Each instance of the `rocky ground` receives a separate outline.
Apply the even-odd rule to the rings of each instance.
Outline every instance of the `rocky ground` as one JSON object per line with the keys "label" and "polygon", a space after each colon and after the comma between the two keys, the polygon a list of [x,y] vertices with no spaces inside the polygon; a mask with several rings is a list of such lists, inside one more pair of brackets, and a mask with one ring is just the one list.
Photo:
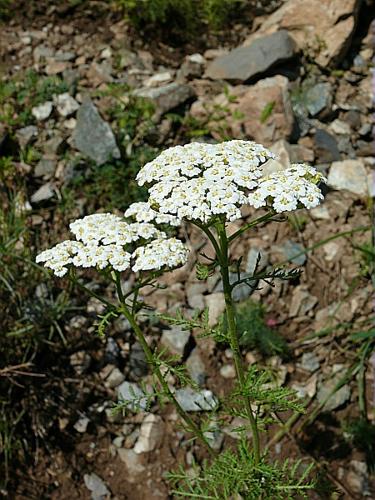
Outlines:
{"label": "rocky ground", "polygon": [[[268,166],[270,170],[283,168],[291,162],[310,162],[328,176],[325,203],[317,209],[299,212],[284,224],[272,223],[249,234],[234,248],[234,256],[243,258],[244,272],[251,272],[260,253],[262,267],[289,262],[304,269],[300,279],[251,291],[247,286],[236,289],[241,321],[258,334],[277,338],[276,346],[251,337],[242,342],[248,364],[257,362],[273,367],[277,381],[296,389],[308,403],[308,412],[271,446],[274,457],[313,457],[323,478],[311,498],[373,498],[375,494],[372,472],[373,448],[350,437],[349,424],[367,419],[366,433],[373,432],[374,415],[373,294],[372,198],[375,194],[373,124],[374,3],[355,0],[291,0],[274,3],[273,9],[258,12],[252,23],[234,25],[229,32],[205,37],[177,48],[164,41],[144,38],[99,1],[68,9],[50,4],[29,16],[26,10],[0,27],[0,150],[3,211],[10,213],[10,199],[16,200],[18,212],[25,213],[24,226],[12,248],[15,254],[30,251],[29,258],[66,234],[67,221],[103,208],[120,211],[142,194],[132,180],[140,165],[166,147],[195,140],[253,139],[271,148],[281,158]],[[62,294],[68,285],[39,273],[34,283],[18,261],[17,298],[2,288],[3,331],[31,327],[34,336],[20,343],[0,371],[15,412],[13,424],[18,444],[12,449],[8,481],[1,493],[10,498],[69,498],[168,499],[164,474],[178,463],[189,464],[205,455],[179,428],[176,413],[169,407],[124,416],[112,414],[112,404],[150,380],[144,357],[126,322],[116,319],[101,339],[96,334],[97,314],[102,312],[101,305],[73,290],[68,298]],[[223,395],[233,382],[234,370],[231,351],[176,327],[169,328],[151,316],[144,324],[151,344],[160,343],[185,360],[191,375],[201,387],[202,393],[177,392],[187,410],[197,411],[197,397],[206,402]],[[188,227],[182,233],[194,252],[189,265],[162,278],[166,288],[150,291],[145,298],[154,309],[171,314],[179,308],[187,314],[207,308],[213,326],[223,312],[223,294],[217,274],[205,282],[196,280],[193,264],[199,253],[212,253],[209,243]],[[236,436],[232,431],[239,423],[228,420],[214,439],[218,450],[230,446]],[[86,281],[110,298],[115,293],[89,274]],[[11,265],[12,256],[1,250],[5,266]],[[0,449],[4,454],[5,431],[1,431]],[[53,301],[53,319],[45,312]],[[36,303],[44,305],[37,316]],[[250,209],[243,219],[254,217]],[[10,369],[23,362],[24,368]]]}

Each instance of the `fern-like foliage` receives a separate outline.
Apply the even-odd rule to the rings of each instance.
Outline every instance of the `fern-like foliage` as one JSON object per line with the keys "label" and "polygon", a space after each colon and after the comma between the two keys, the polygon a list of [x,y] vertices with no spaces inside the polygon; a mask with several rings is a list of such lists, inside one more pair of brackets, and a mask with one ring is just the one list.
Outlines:
{"label": "fern-like foliage", "polygon": [[106,312],[102,315],[98,315],[98,319],[99,319],[98,323],[96,325],[97,329],[97,333],[99,337],[105,337],[106,331],[111,322],[119,316],[119,312],[114,308],[107,307]]}
{"label": "fern-like foliage", "polygon": [[[272,372],[268,370],[259,370],[256,366],[251,366],[246,374],[245,380],[243,385],[237,384],[233,390],[226,399],[222,401],[223,406],[227,412],[232,415],[247,418],[247,413],[243,402],[246,397],[258,408],[257,412],[258,416],[258,424],[263,426],[273,421],[271,415],[276,412],[282,412],[290,410],[301,413],[304,413],[304,407],[296,392],[286,387],[279,387],[274,379]],[[242,429],[238,428],[237,433],[247,429]]]}
{"label": "fern-like foliage", "polygon": [[167,349],[162,349],[154,352],[154,361],[157,366],[161,369],[165,377],[169,374],[175,377],[181,387],[189,386],[193,388],[198,390],[199,386],[192,380],[189,374],[185,365],[181,364],[181,357],[178,355],[167,355]]}
{"label": "fern-like foliage", "polygon": [[228,342],[228,337],[222,326],[222,321],[214,328],[209,325],[209,314],[208,307],[201,312],[197,311],[192,318],[185,318],[181,310],[177,310],[175,316],[171,316],[166,314],[158,314],[157,317],[163,321],[166,321],[170,325],[178,325],[184,330],[189,330],[196,329],[200,330],[199,338],[202,338],[210,336],[217,342]]}
{"label": "fern-like foliage", "polygon": [[175,472],[169,474],[168,477],[174,488],[172,492],[176,497],[221,500],[237,499],[250,500],[283,500],[301,498],[307,498],[307,492],[313,488],[314,484],[309,477],[314,464],[304,465],[300,460],[292,464],[288,459],[283,463],[269,463],[263,458],[260,463],[256,463],[252,452],[245,441],[241,441],[236,451],[228,450],[217,456],[211,464],[206,463],[200,468],[195,463],[190,471],[182,466]]}

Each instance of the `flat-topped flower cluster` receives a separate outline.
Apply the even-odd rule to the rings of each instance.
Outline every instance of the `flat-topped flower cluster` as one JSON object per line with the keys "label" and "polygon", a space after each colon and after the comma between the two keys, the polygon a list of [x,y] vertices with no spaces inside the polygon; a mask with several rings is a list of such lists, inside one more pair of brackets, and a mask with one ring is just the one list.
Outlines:
{"label": "flat-topped flower cluster", "polygon": [[[119,216],[108,213],[101,213],[87,216],[70,224],[71,231],[75,236],[77,240],[66,240],[50,249],[44,251],[37,256],[36,261],[44,263],[45,267],[52,269],[55,275],[61,277],[65,275],[70,267],[94,268],[103,269],[110,267],[120,272],[130,268],[134,271],[147,270],[159,270],[164,267],[173,268],[184,264],[187,260],[188,250],[182,242],[174,238],[168,239],[164,233],[151,224],[146,222],[129,223]],[[128,251],[131,244],[138,248]]]}
{"label": "flat-topped flower cluster", "polygon": [[273,173],[260,179],[258,183],[258,187],[248,195],[249,204],[257,208],[267,206],[271,206],[278,213],[295,210],[299,207],[300,204],[309,209],[317,206],[324,197],[317,184],[326,178],[313,167],[303,164],[294,164],[289,168]]}
{"label": "flat-topped flower cluster", "polygon": [[[265,176],[263,168],[266,161],[276,156],[261,145],[248,141],[235,140],[217,144],[195,143],[173,147],[163,152],[154,160],[146,164],[137,175],[139,185],[149,184],[149,196],[148,205],[153,212],[157,212],[161,215],[175,217],[175,223],[183,219],[195,220],[205,224],[217,215],[223,215],[229,222],[241,218],[241,207],[247,204],[255,207],[268,206],[279,212],[294,210],[301,204],[308,208],[316,207],[323,198],[317,185],[324,177],[312,167],[299,164],[293,165],[281,173]],[[137,220],[148,220],[141,210],[135,209]]]}
{"label": "flat-topped flower cluster", "polygon": [[317,184],[325,178],[315,168],[302,164],[295,164],[284,170],[268,175],[264,174],[264,164],[275,155],[261,145],[250,141],[235,140],[217,144],[195,143],[169,148],[143,167],[137,175],[138,185],[149,184],[149,201],[132,203],[125,213],[125,217],[130,217],[137,222],[130,223],[116,215],[107,213],[90,215],[70,224],[70,228],[77,240],[67,240],[38,255],[37,262],[42,262],[58,276],[63,276],[67,273],[69,266],[104,269],[110,267],[117,271],[124,271],[130,268],[134,271],[149,271],[180,266],[186,262],[188,251],[181,241],[174,238],[168,239],[165,233],[158,229],[155,224],[179,225],[185,219],[206,224],[218,216],[229,222],[241,218],[241,206],[269,207],[274,212],[284,212],[294,210],[302,206],[313,209],[324,198]]}

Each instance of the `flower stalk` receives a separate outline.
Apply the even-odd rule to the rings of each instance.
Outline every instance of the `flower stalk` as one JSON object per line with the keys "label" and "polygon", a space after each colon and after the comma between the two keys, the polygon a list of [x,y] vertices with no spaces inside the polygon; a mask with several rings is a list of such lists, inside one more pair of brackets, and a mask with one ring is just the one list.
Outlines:
{"label": "flower stalk", "polygon": [[[220,255],[220,270],[222,279],[225,303],[227,323],[229,338],[229,343],[233,353],[237,378],[241,390],[244,390],[245,380],[245,371],[241,354],[236,324],[235,312],[229,275],[229,240],[226,231],[225,222],[217,223],[217,230],[219,239]],[[260,450],[260,444],[259,433],[256,418],[251,407],[251,402],[249,397],[244,394],[244,401],[246,412],[251,428],[253,439],[253,446],[255,463],[259,463],[261,455]]]}
{"label": "flower stalk", "polygon": [[145,355],[147,362],[152,369],[153,374],[156,376],[162,388],[165,395],[174,406],[179,415],[185,423],[189,431],[193,433],[197,439],[201,442],[210,454],[212,456],[214,456],[214,451],[209,444],[201,429],[199,427],[179,403],[170,388],[162,373],[153,353],[142,331],[137,322],[135,314],[131,311],[134,311],[134,307],[129,307],[126,303],[122,290],[120,278],[120,274],[116,273],[115,278],[115,282],[117,294],[120,304],[120,311],[129,322],[137,339],[141,346]]}

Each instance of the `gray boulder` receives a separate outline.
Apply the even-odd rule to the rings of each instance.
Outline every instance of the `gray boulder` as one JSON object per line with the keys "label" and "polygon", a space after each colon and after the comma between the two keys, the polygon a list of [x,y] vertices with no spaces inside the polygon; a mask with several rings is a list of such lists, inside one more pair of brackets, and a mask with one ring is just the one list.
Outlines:
{"label": "gray boulder", "polygon": [[212,79],[222,79],[232,81],[239,81],[243,82],[263,73],[278,64],[288,60],[295,56],[297,52],[297,47],[294,41],[285,30],[281,30],[272,34],[256,39],[248,46],[239,47],[231,51],[227,54],[217,58],[208,66],[205,76]]}
{"label": "gray boulder", "polygon": [[158,117],[182,104],[195,95],[194,90],[188,85],[175,82],[154,88],[142,88],[135,91],[134,94],[139,97],[142,97],[149,100],[154,104],[156,109],[155,112],[156,116]]}
{"label": "gray boulder", "polygon": [[90,99],[86,99],[80,107],[77,113],[77,124],[73,136],[75,146],[81,153],[95,161],[99,165],[103,164],[112,158],[120,158],[120,151],[116,143],[114,135],[110,126],[101,117],[96,107]]}

